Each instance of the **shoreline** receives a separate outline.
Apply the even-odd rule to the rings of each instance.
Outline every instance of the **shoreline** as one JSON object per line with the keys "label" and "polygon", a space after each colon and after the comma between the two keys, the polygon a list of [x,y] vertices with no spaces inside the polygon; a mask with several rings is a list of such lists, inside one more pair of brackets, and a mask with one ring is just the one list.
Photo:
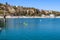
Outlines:
{"label": "shoreline", "polygon": [[[36,16],[6,16],[6,18],[60,18],[60,16],[54,17],[46,16],[42,17]],[[5,18],[2,16],[0,16],[0,18]]]}

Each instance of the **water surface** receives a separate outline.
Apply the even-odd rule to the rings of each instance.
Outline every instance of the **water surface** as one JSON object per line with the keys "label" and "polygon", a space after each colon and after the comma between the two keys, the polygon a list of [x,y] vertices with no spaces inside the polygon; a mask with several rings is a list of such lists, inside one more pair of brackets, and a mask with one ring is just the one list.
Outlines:
{"label": "water surface", "polygon": [[0,34],[0,39],[3,40],[60,40],[60,18],[7,18],[6,21],[6,28],[2,30],[2,32]]}

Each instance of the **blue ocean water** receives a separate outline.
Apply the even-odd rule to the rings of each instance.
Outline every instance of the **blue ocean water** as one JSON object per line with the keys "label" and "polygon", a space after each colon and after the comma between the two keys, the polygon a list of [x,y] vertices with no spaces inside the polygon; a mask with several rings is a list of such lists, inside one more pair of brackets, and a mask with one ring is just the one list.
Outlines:
{"label": "blue ocean water", "polygon": [[2,32],[0,34],[0,40],[60,40],[60,18],[7,18],[6,21],[6,28],[2,30]]}

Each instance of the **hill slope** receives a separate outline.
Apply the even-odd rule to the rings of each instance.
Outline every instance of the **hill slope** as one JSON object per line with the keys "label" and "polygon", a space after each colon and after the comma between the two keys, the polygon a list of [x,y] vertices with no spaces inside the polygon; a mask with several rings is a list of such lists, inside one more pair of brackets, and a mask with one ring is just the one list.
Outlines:
{"label": "hill slope", "polygon": [[[47,10],[40,10],[35,8],[31,8],[19,6],[12,6],[6,3],[7,4],[4,4],[0,3],[0,16],[8,15],[13,16],[39,16],[44,15],[48,16],[46,15],[50,16],[48,15],[53,14],[56,16],[60,16],[60,12]],[[5,13],[5,14],[4,15],[4,13]]]}

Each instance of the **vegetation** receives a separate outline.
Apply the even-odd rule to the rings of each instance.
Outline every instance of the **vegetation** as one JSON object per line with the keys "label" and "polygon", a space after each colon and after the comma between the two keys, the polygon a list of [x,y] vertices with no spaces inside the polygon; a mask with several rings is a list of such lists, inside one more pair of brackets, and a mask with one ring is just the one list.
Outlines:
{"label": "vegetation", "polygon": [[3,10],[0,10],[0,15],[3,14]]}
{"label": "vegetation", "polygon": [[4,4],[0,3],[0,16],[2,13],[2,16],[5,10],[7,14],[5,15],[16,16],[41,16],[42,14],[47,15],[54,14],[56,16],[60,16],[60,12],[54,11],[52,11],[48,10],[50,11],[46,10],[41,10],[31,7],[33,8],[28,7],[18,6],[10,6],[6,1],[6,4]]}

